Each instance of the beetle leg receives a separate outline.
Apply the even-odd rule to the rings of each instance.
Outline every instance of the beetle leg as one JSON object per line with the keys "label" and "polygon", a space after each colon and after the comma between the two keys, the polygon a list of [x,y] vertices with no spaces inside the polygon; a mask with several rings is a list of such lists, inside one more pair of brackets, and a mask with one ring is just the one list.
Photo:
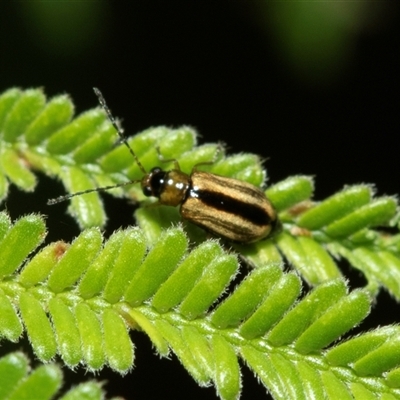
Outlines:
{"label": "beetle leg", "polygon": [[157,154],[160,161],[161,162],[166,163],[173,162],[174,164],[174,169],[181,171],[180,167],[179,162],[174,158],[169,159],[165,159],[161,153],[160,148],[157,144],[156,148]]}
{"label": "beetle leg", "polygon": [[213,160],[207,161],[203,161],[198,163],[193,166],[193,170],[197,170],[197,167],[203,165],[212,165],[216,163],[217,162],[220,155],[221,153],[223,156],[224,150],[224,146],[223,142],[219,141],[217,144],[217,147],[212,159]]}

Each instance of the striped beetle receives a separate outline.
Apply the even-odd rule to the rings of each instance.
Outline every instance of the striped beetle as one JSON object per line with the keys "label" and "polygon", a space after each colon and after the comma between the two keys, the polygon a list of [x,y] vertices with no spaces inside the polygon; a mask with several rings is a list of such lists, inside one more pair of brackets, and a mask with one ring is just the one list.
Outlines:
{"label": "striped beetle", "polygon": [[144,195],[148,197],[157,197],[159,204],[170,206],[180,206],[180,213],[182,218],[195,224],[214,234],[234,242],[245,243],[254,242],[266,238],[279,230],[280,224],[275,209],[262,191],[253,185],[236,179],[221,176],[198,170],[194,167],[190,175],[181,171],[177,160],[163,160],[167,161],[174,161],[174,169],[165,171],[158,167],[152,169],[148,174],[128,143],[106,103],[104,97],[98,89],[94,88],[100,104],[105,111],[110,121],[117,132],[121,140],[127,147],[144,175],[141,180],[128,181],[120,184],[82,191],[48,200],[49,205],[55,204],[75,196],[97,191],[103,191],[140,182]]}

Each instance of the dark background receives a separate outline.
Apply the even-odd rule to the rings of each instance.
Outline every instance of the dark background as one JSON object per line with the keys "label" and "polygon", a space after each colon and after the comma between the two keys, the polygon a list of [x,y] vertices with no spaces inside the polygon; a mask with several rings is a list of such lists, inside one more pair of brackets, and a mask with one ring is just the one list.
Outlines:
{"label": "dark background", "polygon": [[[24,88],[42,86],[49,97],[62,93],[70,94],[75,103],[77,114],[98,105],[92,90],[93,85],[101,89],[114,113],[122,119],[128,136],[151,126],[188,124],[198,129],[204,142],[225,141],[232,152],[254,152],[265,158],[270,182],[276,182],[296,173],[316,176],[316,199],[321,199],[342,188],[346,184],[375,183],[378,195],[399,193],[399,122],[400,56],[399,14],[396,2],[349,2],[305,3],[269,2],[260,0],[236,1],[140,1],[24,2],[0,3],[0,92],[15,85]],[[175,360],[160,360],[143,334],[133,333],[136,349],[135,369],[123,378],[107,370],[99,375],[109,382],[104,386],[109,395],[151,399],[199,397],[214,398],[214,388],[200,389]],[[64,193],[61,185],[41,176],[37,192],[23,196],[13,187],[5,205],[14,219],[22,213],[39,212],[46,215],[51,239],[71,240],[79,231],[74,221],[64,213],[67,205],[57,209],[46,206],[46,199]],[[132,223],[132,209],[123,201],[105,196],[110,230]],[[392,323],[394,302],[383,292],[384,308],[375,310],[369,320],[370,325]],[[252,374],[245,367],[243,398],[264,398],[265,389],[257,384]]]}

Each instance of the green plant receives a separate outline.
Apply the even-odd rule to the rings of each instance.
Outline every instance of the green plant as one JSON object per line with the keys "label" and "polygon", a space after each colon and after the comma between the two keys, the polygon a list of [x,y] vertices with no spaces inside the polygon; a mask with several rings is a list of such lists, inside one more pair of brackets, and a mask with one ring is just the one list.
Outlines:
{"label": "green plant", "polygon": [[[36,356],[43,362],[49,362],[58,354],[66,365],[73,368],[80,363],[95,371],[106,365],[123,375],[133,367],[134,350],[128,330],[142,330],[162,357],[174,352],[191,376],[202,386],[213,384],[222,399],[238,398],[241,387],[239,357],[245,362],[276,399],[299,398],[400,398],[400,360],[399,329],[396,325],[377,328],[344,341],[338,340],[367,316],[380,288],[386,289],[396,299],[400,299],[400,235],[380,232],[373,227],[398,224],[397,203],[394,197],[374,198],[371,187],[364,185],[347,187],[320,203],[312,202],[313,181],[310,177],[294,176],[269,187],[266,193],[275,206],[283,224],[283,232],[274,238],[249,245],[231,245],[229,251],[215,239],[207,239],[204,231],[186,223],[181,226],[178,210],[170,207],[139,207],[135,214],[139,226],[117,231],[106,241],[99,229],[107,220],[98,192],[72,198],[69,210],[84,231],[71,243],[59,242],[42,245],[47,232],[43,217],[36,215],[23,216],[13,223],[5,211],[0,214],[0,335],[4,340],[17,341],[25,330]],[[91,110],[72,120],[74,106],[66,95],[47,101],[40,90],[11,89],[0,96],[0,166],[0,196],[6,198],[9,181],[23,190],[34,190],[36,181],[33,169],[60,179],[69,193],[140,178],[141,172],[124,146],[114,147],[115,133],[101,109]],[[159,127],[135,135],[129,142],[147,170],[158,164],[157,145],[166,159],[177,159],[183,171],[190,172],[195,164],[213,159],[217,149],[215,143],[196,147],[196,133],[190,128],[171,129]],[[245,154],[228,157],[221,154],[218,160],[204,169],[259,185],[263,184],[264,174],[257,156]],[[345,278],[336,263],[340,257],[364,273],[368,283],[365,287],[349,292]],[[143,197],[137,185],[111,190],[114,195],[128,197],[143,204]],[[237,254],[254,266],[240,281],[236,279],[239,269]],[[0,368],[8,369],[12,357],[27,365],[24,355],[12,354],[0,359]],[[16,379],[4,396],[21,391]],[[308,294],[302,294],[302,279],[312,287]],[[224,293],[232,282],[238,283],[223,299]],[[294,268],[285,273],[282,267],[287,262]],[[31,390],[40,390],[33,380]]]}

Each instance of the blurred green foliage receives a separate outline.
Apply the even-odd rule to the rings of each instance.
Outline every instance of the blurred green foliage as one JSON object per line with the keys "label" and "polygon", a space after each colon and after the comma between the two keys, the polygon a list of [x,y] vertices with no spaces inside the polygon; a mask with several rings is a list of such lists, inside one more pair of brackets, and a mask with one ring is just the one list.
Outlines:
{"label": "blurred green foliage", "polygon": [[104,1],[59,1],[26,1],[17,3],[20,8],[22,17],[25,21],[25,26],[31,39],[33,40],[34,44],[43,50],[56,56],[70,56],[76,54],[80,54],[90,47],[97,44],[101,44],[103,35],[105,31],[102,28],[107,12],[108,4]]}
{"label": "blurred green foliage", "polygon": [[341,1],[337,2],[303,1],[267,1],[258,3],[264,8],[260,14],[262,19],[261,23],[268,31],[284,64],[289,67],[299,79],[317,83],[333,81],[344,72],[352,62],[355,54],[355,49],[361,33],[372,31],[385,25],[391,17],[389,2],[351,2]]}

